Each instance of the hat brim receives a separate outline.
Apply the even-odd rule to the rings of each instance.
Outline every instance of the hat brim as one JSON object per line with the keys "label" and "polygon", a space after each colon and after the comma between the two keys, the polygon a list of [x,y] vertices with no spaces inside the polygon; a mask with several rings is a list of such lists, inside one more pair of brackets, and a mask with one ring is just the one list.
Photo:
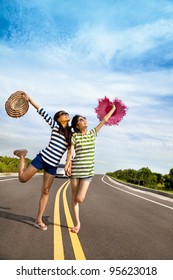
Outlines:
{"label": "hat brim", "polygon": [[16,91],[15,93],[11,94],[7,101],[6,100],[5,107],[6,111],[9,116],[14,118],[18,118],[22,116],[28,111],[29,107],[29,103],[23,96],[23,94],[26,94],[22,91]]}

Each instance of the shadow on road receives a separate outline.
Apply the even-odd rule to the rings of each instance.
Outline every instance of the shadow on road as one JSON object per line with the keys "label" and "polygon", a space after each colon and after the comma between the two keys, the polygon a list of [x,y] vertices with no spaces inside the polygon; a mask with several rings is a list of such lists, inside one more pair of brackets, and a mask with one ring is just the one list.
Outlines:
{"label": "shadow on road", "polygon": [[0,206],[0,218],[8,219],[23,223],[30,225],[34,226],[33,225],[34,221],[35,223],[35,218],[23,215],[15,214],[16,213],[11,213],[4,211],[1,210],[3,208],[1,207]]}
{"label": "shadow on road", "polygon": [[66,225],[59,224],[55,223],[49,223],[52,225],[58,226],[62,228],[70,229],[71,228]]}
{"label": "shadow on road", "polygon": [[[1,207],[0,205],[0,218],[8,219],[11,220],[19,222],[30,225],[31,226],[33,226],[35,222],[36,218],[24,215],[23,215],[12,213],[5,211],[4,210],[11,210],[11,208],[5,207]],[[46,223],[44,224],[55,226],[53,225],[58,226],[60,226],[62,228],[67,228],[68,230],[68,226],[59,224],[54,224],[53,222],[49,222],[49,216],[45,216],[44,215],[43,220]],[[2,208],[3,210],[1,210]]]}

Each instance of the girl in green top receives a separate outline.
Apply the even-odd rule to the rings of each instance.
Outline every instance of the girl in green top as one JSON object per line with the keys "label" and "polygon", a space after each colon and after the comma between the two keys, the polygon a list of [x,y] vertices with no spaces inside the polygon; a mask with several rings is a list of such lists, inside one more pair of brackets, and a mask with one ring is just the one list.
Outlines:
{"label": "girl in green top", "polygon": [[[68,176],[71,176],[72,200],[72,208],[73,208],[76,225],[70,230],[74,233],[78,233],[81,225],[79,217],[79,203],[82,203],[84,200],[89,186],[93,176],[94,176],[94,166],[95,144],[95,140],[98,132],[108,120],[116,109],[114,104],[112,104],[112,108],[109,112],[96,127],[91,130],[87,131],[87,122],[86,118],[79,115],[74,116],[72,120],[72,127],[74,131],[71,141],[71,146],[69,150],[67,155],[67,159],[65,167],[65,171]],[[74,152],[76,154],[72,160]]]}

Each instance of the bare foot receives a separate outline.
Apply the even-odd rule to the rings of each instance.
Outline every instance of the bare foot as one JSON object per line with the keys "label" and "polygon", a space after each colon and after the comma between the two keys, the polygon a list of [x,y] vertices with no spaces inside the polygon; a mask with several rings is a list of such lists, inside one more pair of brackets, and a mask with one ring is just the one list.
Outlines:
{"label": "bare foot", "polygon": [[71,229],[71,232],[76,233],[76,234],[80,231],[80,227],[75,227]]}

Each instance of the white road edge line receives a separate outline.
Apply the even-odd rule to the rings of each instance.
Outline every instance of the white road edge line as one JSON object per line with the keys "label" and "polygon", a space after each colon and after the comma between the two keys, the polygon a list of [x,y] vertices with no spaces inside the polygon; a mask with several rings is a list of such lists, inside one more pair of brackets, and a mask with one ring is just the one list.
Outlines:
{"label": "white road edge line", "polygon": [[106,184],[112,187],[113,188],[117,189],[121,191],[137,197],[150,202],[154,203],[163,207],[168,208],[172,210],[173,210],[173,207],[171,207],[161,203],[155,201],[141,196],[130,192],[122,189],[118,187],[113,186],[110,184],[104,181],[104,179],[105,175],[104,175],[101,180]]}
{"label": "white road edge line", "polygon": [[16,178],[4,179],[1,180],[0,178],[0,182],[9,181],[10,180],[14,180],[18,179],[18,177]]}

